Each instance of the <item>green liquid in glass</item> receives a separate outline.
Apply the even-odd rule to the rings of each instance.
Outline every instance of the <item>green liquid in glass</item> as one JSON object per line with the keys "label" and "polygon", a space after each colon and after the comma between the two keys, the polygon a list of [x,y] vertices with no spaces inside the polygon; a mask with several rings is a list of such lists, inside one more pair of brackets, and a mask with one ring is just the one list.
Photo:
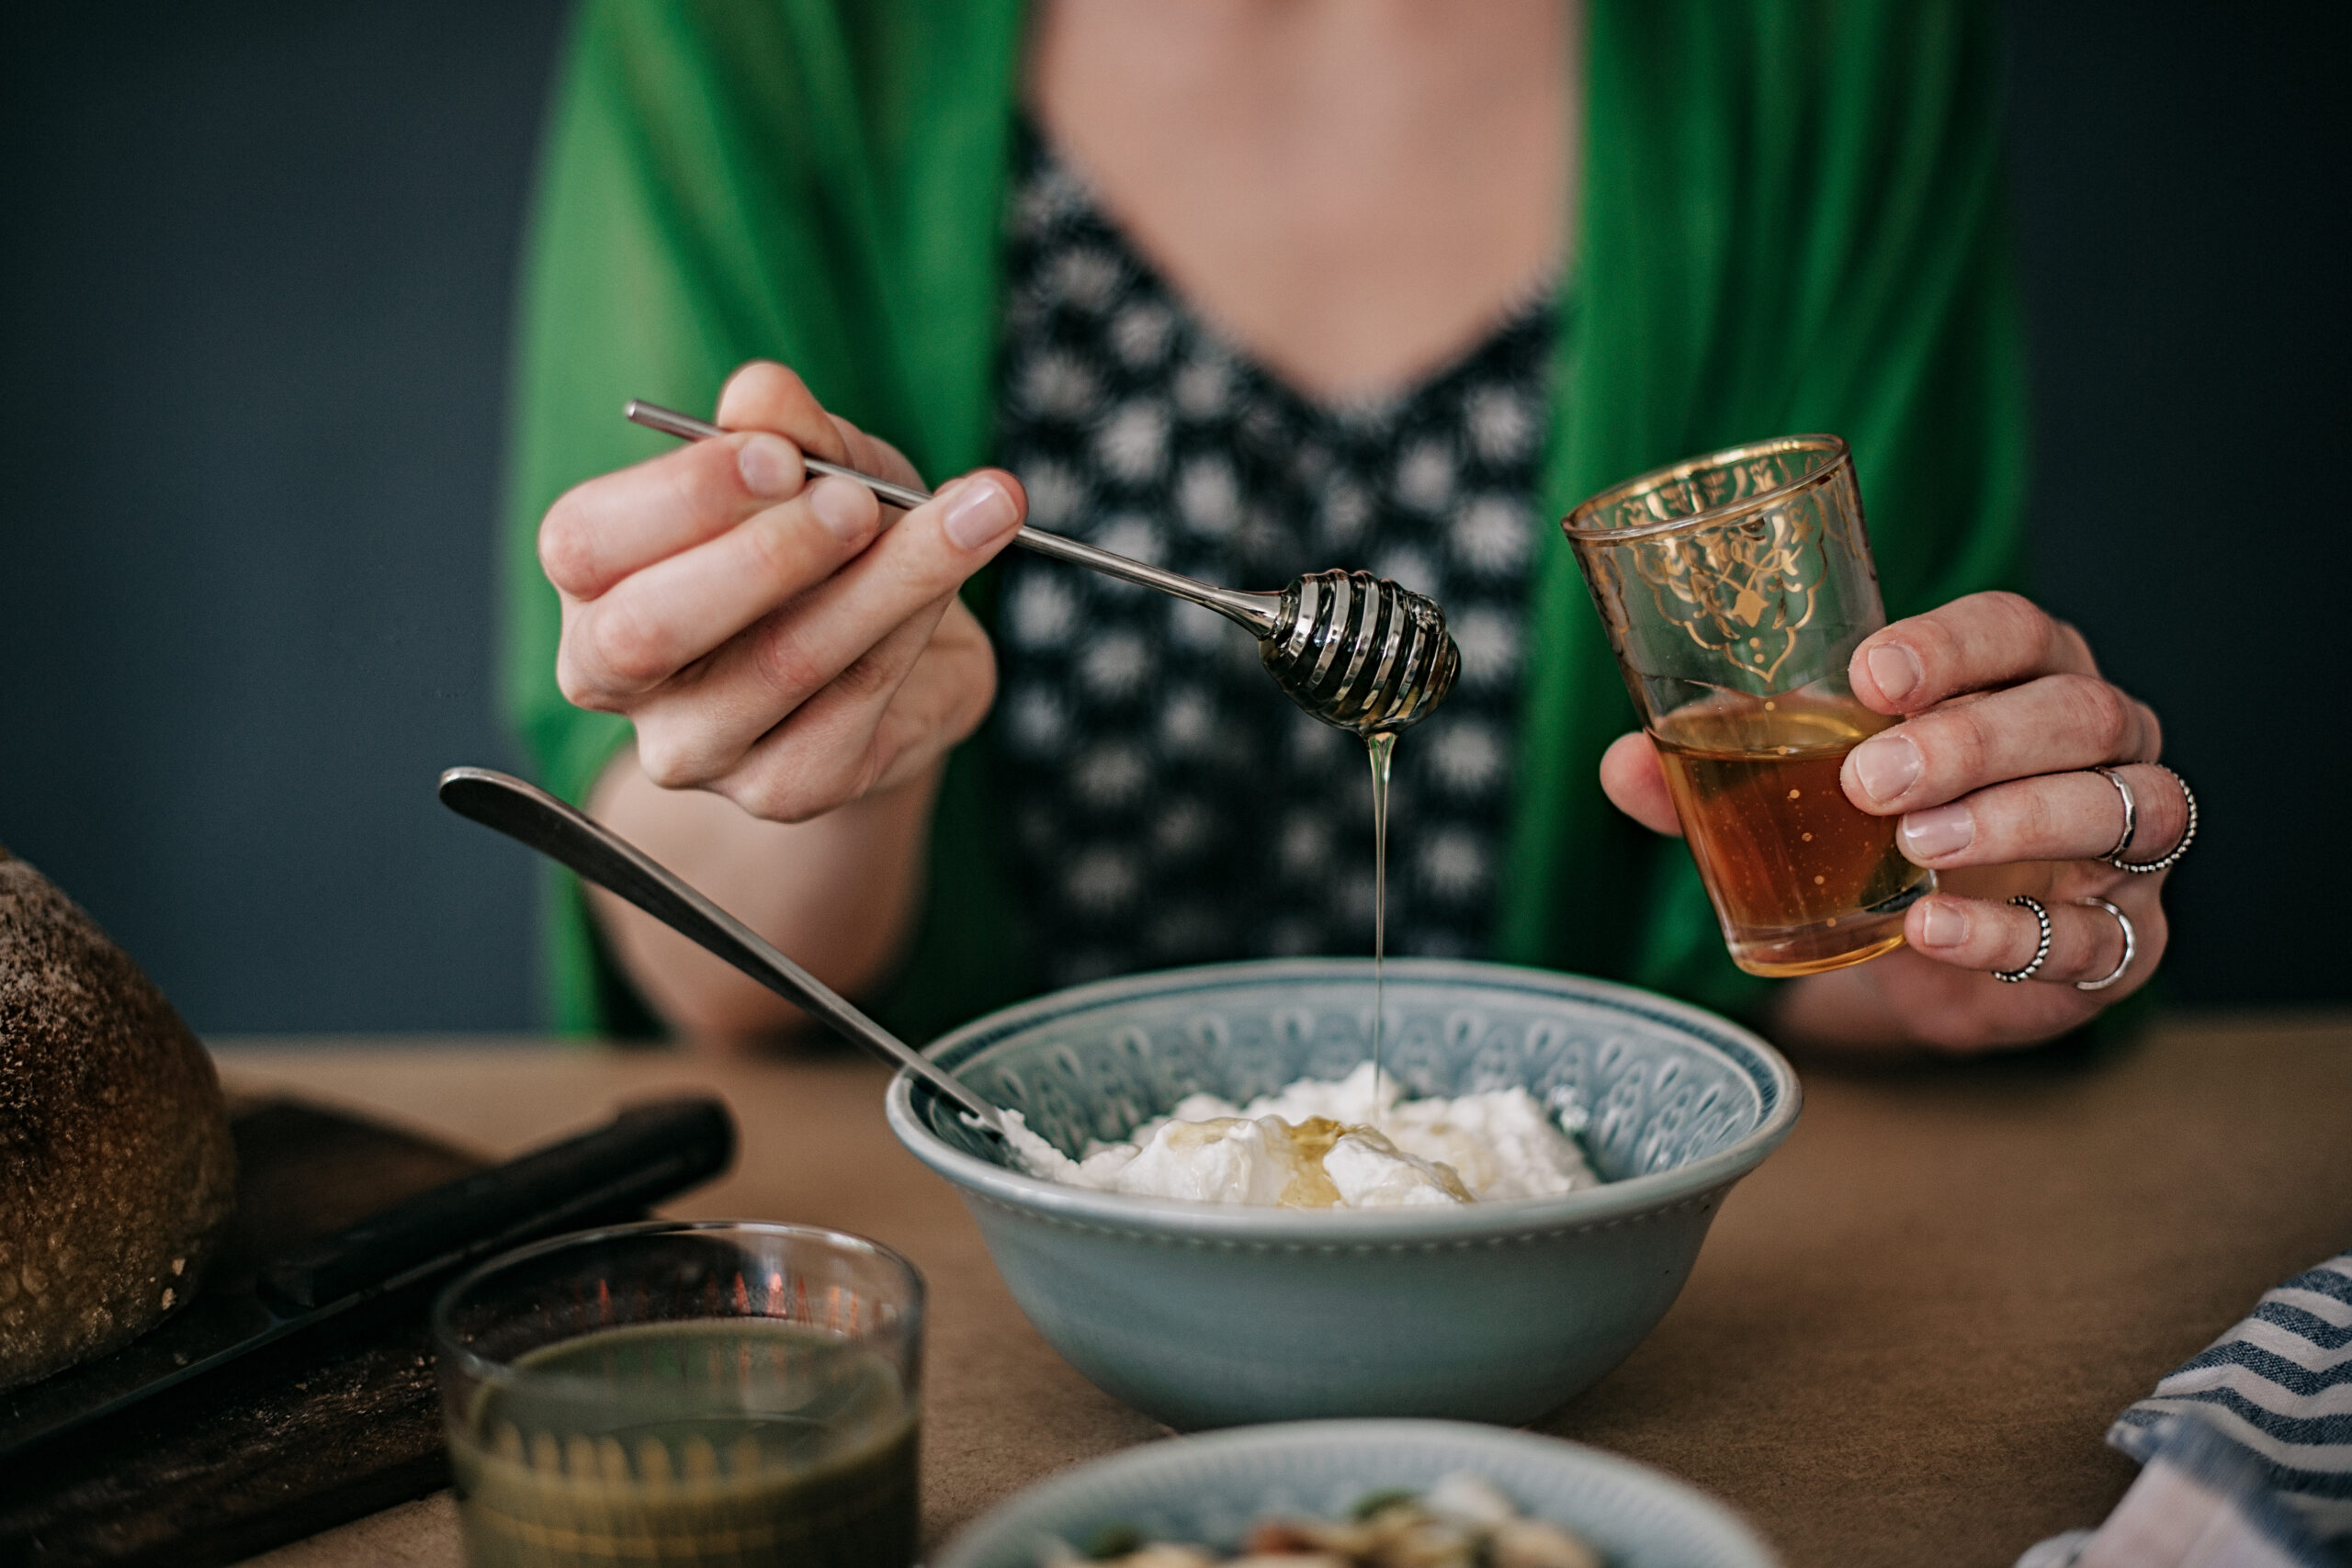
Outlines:
{"label": "green liquid in glass", "polygon": [[580,1568],[656,1562],[693,1568],[904,1568],[917,1547],[917,1422],[893,1362],[823,1330],[773,1319],[734,1318],[639,1325],[604,1330],[541,1348],[520,1359],[509,1382],[484,1390],[466,1430],[451,1439],[453,1471],[471,1568]]}

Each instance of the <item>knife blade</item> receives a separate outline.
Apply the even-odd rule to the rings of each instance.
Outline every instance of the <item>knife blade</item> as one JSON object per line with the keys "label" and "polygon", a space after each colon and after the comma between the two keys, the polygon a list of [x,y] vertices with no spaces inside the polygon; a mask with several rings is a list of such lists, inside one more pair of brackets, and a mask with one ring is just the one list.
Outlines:
{"label": "knife blade", "polygon": [[0,1472],[38,1450],[243,1359],[529,1240],[627,1217],[726,1169],[735,1150],[735,1127],[722,1102],[691,1096],[629,1106],[605,1126],[428,1190],[265,1265],[247,1289],[200,1290],[184,1312],[122,1349],[0,1396]]}

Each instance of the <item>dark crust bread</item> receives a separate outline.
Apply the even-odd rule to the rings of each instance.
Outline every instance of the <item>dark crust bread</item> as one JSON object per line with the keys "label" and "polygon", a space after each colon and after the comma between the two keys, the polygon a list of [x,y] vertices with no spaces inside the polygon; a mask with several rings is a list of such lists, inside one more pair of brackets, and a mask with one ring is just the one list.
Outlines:
{"label": "dark crust bread", "polygon": [[223,1099],[209,1055],[156,987],[90,918],[34,868],[0,850],[0,1389],[32,1380],[134,1338],[190,1296],[232,1202],[233,1156]]}

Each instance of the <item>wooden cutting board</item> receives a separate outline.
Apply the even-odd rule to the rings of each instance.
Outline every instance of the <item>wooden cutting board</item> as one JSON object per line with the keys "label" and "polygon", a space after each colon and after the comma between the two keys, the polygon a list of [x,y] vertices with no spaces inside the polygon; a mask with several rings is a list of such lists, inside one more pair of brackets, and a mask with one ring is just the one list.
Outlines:
{"label": "wooden cutting board", "polygon": [[[41,1473],[0,1476],[0,1568],[62,1568],[77,1564],[164,1564],[190,1568],[227,1563],[445,1486],[447,1472],[423,1301],[410,1301],[357,1331],[289,1359],[255,1358],[157,1402],[86,1450],[48,1463]],[[231,1105],[239,1167],[237,1210],[209,1288],[234,1289],[251,1280],[260,1262],[334,1232],[404,1198],[480,1168],[481,1163],[417,1136],[313,1105],[275,1099]]]}

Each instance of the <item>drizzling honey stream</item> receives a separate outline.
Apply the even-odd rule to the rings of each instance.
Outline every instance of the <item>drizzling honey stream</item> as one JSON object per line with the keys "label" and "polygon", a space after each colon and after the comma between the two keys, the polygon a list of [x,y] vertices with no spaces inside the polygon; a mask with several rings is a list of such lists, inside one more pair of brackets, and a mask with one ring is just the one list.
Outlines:
{"label": "drizzling honey stream", "polygon": [[1373,1125],[1378,1126],[1382,1103],[1381,1089],[1385,1001],[1385,881],[1389,789],[1393,754],[1397,736],[1395,730],[1384,730],[1368,734],[1365,738],[1373,775],[1373,797],[1375,848],[1375,983],[1372,1033],[1373,1090]]}

